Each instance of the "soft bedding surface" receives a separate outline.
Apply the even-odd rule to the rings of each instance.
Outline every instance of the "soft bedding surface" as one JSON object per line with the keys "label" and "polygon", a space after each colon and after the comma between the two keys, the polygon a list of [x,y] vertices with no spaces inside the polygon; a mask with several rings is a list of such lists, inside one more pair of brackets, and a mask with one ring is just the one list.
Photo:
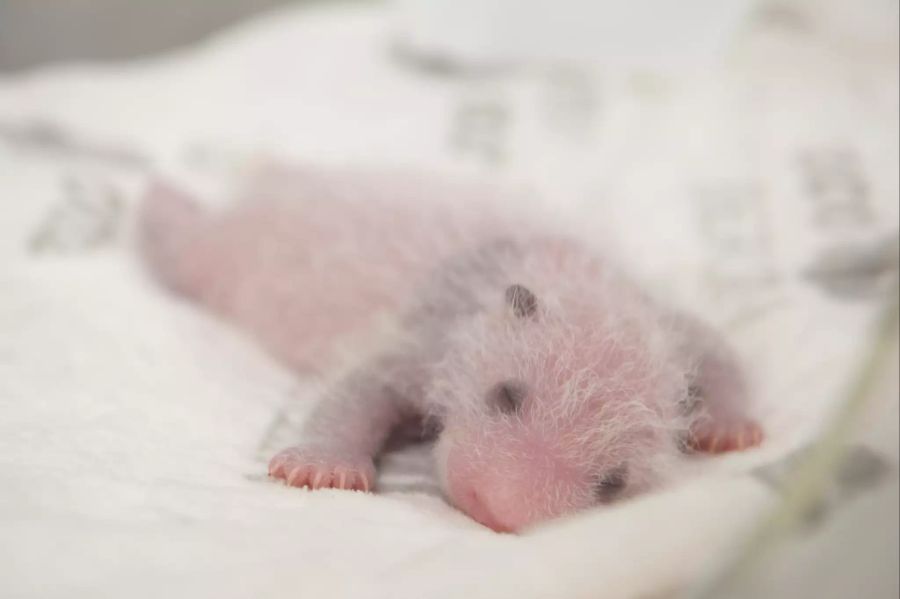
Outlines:
{"label": "soft bedding surface", "polygon": [[[893,241],[898,215],[898,112],[896,30],[869,35],[875,3],[862,2],[856,19],[811,20],[802,28],[781,13],[757,15],[721,71],[652,73],[541,67],[498,78],[471,78],[433,71],[391,51],[392,21],[387,9],[350,6],[277,12],[203,45],[151,60],[106,66],[76,65],[0,80],[0,593],[5,597],[660,597],[686,589],[729,552],[758,516],[778,502],[784,481],[776,475],[814,438],[857,367],[886,288],[870,258]],[[604,235],[649,283],[722,327],[746,361],[770,441],[759,451],[692,462],[696,475],[668,491],[515,536],[492,534],[443,503],[431,472],[426,447],[388,455],[377,495],[289,489],[265,479],[270,453],[288,443],[317,393],[317,383],[283,370],[240,334],[159,290],[141,271],[131,245],[132,210],[150,171],[160,171],[207,192],[225,189],[267,155],[317,164],[393,165],[481,175],[537,190],[558,210],[576,217],[586,235]],[[845,578],[895,562],[885,505],[896,505],[897,393],[894,369],[871,404],[856,442],[873,475],[844,481],[812,533],[793,540],[781,570],[770,574],[772,589],[793,576],[823,596],[843,596],[839,581],[803,575],[819,555],[837,559]],[[834,539],[857,535],[864,566],[835,551]],[[889,566],[884,576],[866,575],[874,596],[897,587]]]}

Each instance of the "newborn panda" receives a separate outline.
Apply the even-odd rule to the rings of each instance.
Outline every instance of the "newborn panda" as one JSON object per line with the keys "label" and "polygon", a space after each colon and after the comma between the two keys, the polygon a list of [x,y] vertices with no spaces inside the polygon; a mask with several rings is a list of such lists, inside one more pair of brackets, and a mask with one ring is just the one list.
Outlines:
{"label": "newborn panda", "polygon": [[412,425],[440,431],[434,454],[447,499],[471,517],[496,531],[517,531],[538,522],[628,497],[663,485],[680,451],[724,452],[752,447],[762,442],[762,429],[747,415],[747,387],[732,352],[715,333],[692,318],[660,305],[608,260],[580,242],[524,217],[510,217],[490,192],[413,177],[271,166],[256,173],[232,208],[213,214],[176,187],[156,182],[147,193],[139,222],[142,253],[152,272],[172,290],[199,303],[254,335],[272,354],[299,372],[333,370],[339,348],[365,344],[386,316],[396,324],[366,360],[342,376],[323,397],[307,421],[298,444],[273,456],[268,474],[295,487],[373,490],[376,459],[391,434]]}

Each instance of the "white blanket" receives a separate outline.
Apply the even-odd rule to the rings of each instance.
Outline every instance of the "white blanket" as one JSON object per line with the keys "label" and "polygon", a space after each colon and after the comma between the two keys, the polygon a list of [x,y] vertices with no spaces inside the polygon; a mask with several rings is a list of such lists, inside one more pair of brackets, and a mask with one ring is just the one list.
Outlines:
{"label": "white blanket", "polygon": [[[494,79],[445,74],[391,51],[391,20],[387,10],[352,6],[276,13],[196,48],[151,60],[111,66],[76,65],[0,80],[0,595],[7,597],[660,597],[687,587],[729,550],[758,515],[778,500],[780,487],[755,470],[791,454],[814,437],[856,365],[885,282],[860,264],[895,234],[898,215],[898,112],[896,31],[867,33],[875,18],[818,20],[776,11],[757,18],[718,73],[635,73],[545,66]],[[746,360],[769,439],[762,450],[694,462],[698,476],[669,491],[514,536],[493,534],[447,506],[436,489],[424,448],[388,456],[378,495],[289,489],[265,479],[266,458],[290,439],[315,394],[315,383],[296,380],[235,331],[160,291],[141,271],[130,246],[131,209],[150,170],[163,170],[207,190],[223,189],[254,161],[269,155],[315,163],[357,163],[471,171],[529,186],[583,223],[585,235],[606,234],[649,283],[723,327]],[[881,393],[866,424],[865,442],[887,464],[897,463],[896,388]]]}

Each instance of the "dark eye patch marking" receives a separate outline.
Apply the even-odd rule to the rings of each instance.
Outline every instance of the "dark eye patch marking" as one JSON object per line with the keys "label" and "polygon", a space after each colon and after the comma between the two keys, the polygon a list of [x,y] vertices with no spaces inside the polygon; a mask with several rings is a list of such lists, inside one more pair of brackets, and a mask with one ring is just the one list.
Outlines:
{"label": "dark eye patch marking", "polygon": [[507,303],[513,310],[513,312],[517,317],[522,318],[533,316],[536,312],[538,303],[535,295],[527,288],[519,284],[515,284],[508,286],[505,292],[505,298]]}
{"label": "dark eye patch marking", "polygon": [[528,390],[526,385],[520,381],[514,380],[509,380],[496,384],[488,393],[488,401],[490,405],[500,412],[506,414],[511,414],[517,412],[527,395]]}
{"label": "dark eye patch marking", "polygon": [[594,493],[597,499],[602,502],[607,502],[612,500],[623,491],[627,483],[628,473],[628,469],[627,465],[622,465],[611,470],[600,477],[595,486]]}
{"label": "dark eye patch marking", "polygon": [[422,419],[421,434],[422,440],[427,441],[436,440],[443,431],[444,426],[442,418],[435,414],[430,414]]}

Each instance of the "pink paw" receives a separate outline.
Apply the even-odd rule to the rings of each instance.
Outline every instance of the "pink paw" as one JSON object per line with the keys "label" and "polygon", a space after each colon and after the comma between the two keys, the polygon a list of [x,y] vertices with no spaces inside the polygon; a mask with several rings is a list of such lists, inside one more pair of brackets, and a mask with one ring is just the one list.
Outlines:
{"label": "pink paw", "polygon": [[313,446],[298,446],[286,449],[275,455],[269,463],[269,476],[282,480],[289,486],[316,489],[327,488],[368,491],[374,487],[375,469],[370,457],[346,455],[340,452]]}
{"label": "pink paw", "polygon": [[688,436],[688,446],[695,451],[717,454],[733,451],[739,451],[758,446],[763,441],[764,435],[762,428],[756,421],[746,419],[731,422],[711,421],[697,423],[691,429]]}

